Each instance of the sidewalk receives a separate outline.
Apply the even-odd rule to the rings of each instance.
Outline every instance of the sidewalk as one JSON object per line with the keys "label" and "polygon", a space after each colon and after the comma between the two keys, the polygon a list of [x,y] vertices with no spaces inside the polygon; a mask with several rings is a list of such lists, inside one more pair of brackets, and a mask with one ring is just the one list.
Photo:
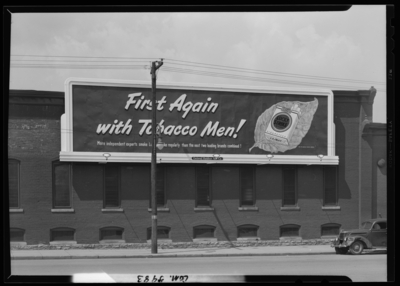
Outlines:
{"label": "sidewalk", "polygon": [[220,248],[196,248],[164,249],[158,248],[158,254],[152,254],[150,249],[80,249],[58,250],[11,250],[11,259],[17,260],[38,259],[84,259],[107,258],[135,258],[188,257],[215,257],[238,256],[271,256],[294,255],[307,255],[330,254],[335,254],[335,250],[328,245],[302,245],[300,246],[268,246],[246,247]]}

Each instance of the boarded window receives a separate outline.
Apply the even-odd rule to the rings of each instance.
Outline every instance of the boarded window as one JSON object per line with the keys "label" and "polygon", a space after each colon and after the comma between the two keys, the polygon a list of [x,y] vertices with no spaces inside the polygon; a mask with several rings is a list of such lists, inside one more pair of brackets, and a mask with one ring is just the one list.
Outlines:
{"label": "boarded window", "polygon": [[341,225],[332,223],[328,223],[330,224],[325,224],[321,226],[321,236],[336,236],[339,234]]}
{"label": "boarded window", "polygon": [[258,226],[254,225],[244,225],[238,227],[238,237],[242,238],[251,237],[257,237],[258,235]]}
{"label": "boarded window", "polygon": [[104,207],[109,208],[115,207],[119,207],[120,205],[120,198],[119,181],[120,174],[119,169],[119,165],[115,164],[106,164],[104,167]]}
{"label": "boarded window", "polygon": [[25,240],[25,230],[17,228],[11,228],[10,231],[10,242],[24,242]]}
{"label": "boarded window", "polygon": [[297,187],[296,186],[297,182],[296,177],[296,168],[294,167],[283,167],[283,206],[292,206],[296,205],[297,196],[296,191]]}
{"label": "boarded window", "polygon": [[254,205],[254,168],[249,166],[245,166],[247,167],[241,167],[240,170],[240,175],[241,195],[241,205]]}
{"label": "boarded window", "polygon": [[50,241],[74,241],[75,239],[75,230],[71,228],[55,228],[57,229],[52,229],[50,232]]}
{"label": "boarded window", "polygon": [[19,160],[9,159],[8,162],[8,169],[9,189],[9,207],[12,208],[19,208]]}
{"label": "boarded window", "polygon": [[193,228],[194,233],[193,237],[196,238],[214,238],[215,236],[215,227],[211,226],[204,225],[202,226],[198,226]]}
{"label": "boarded window", "polygon": [[71,182],[70,177],[71,173],[70,169],[71,167],[69,163],[54,162],[53,165],[53,208],[67,208],[71,207]]}
{"label": "boarded window", "polygon": [[324,169],[324,205],[336,205],[337,203],[337,167],[331,166],[325,166]]}
{"label": "boarded window", "polygon": [[196,169],[196,179],[197,193],[196,191],[197,196],[196,200],[197,206],[210,206],[210,180],[209,167],[207,166],[197,166]]}
{"label": "boarded window", "polygon": [[296,225],[285,225],[280,227],[280,237],[298,237],[300,236],[299,231],[300,230],[300,226]]}
{"label": "boarded window", "polygon": [[[158,226],[157,229],[157,239],[169,239],[170,237],[170,228],[168,227]],[[147,229],[147,240],[151,240],[152,234],[152,229],[151,227]]]}
{"label": "boarded window", "polygon": [[122,240],[123,238],[123,229],[118,227],[108,227],[100,229],[100,240]]}

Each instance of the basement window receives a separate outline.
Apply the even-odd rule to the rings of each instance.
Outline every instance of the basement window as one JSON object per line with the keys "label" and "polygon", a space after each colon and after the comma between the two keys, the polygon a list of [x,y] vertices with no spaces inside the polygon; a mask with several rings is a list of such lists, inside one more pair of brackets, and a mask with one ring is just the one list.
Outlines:
{"label": "basement window", "polygon": [[335,237],[339,234],[341,225],[340,224],[330,223],[326,223],[328,224],[321,225],[321,238],[326,237]]}
{"label": "basement window", "polygon": [[238,227],[237,240],[259,240],[258,233],[258,229],[259,227],[255,225],[250,225],[243,225]]}
{"label": "basement window", "polygon": [[215,231],[217,229],[213,226],[207,225],[200,225],[202,226],[197,226],[193,228],[193,240],[194,242],[209,241],[217,241],[217,239],[215,237]]}
{"label": "basement window", "polygon": [[[161,240],[163,242],[172,242],[172,240],[170,238],[170,228],[168,227],[162,226],[158,226],[157,229],[157,240]],[[152,238],[152,228],[150,227],[148,228],[147,229],[147,241],[150,242]]]}
{"label": "basement window", "polygon": [[75,229],[69,228],[55,228],[50,230],[50,244],[76,244],[75,235]]}
{"label": "basement window", "polygon": [[100,243],[124,243],[125,241],[123,237],[124,229],[119,227],[107,227],[100,229]]}
{"label": "basement window", "polygon": [[10,231],[10,242],[24,242],[25,240],[25,230],[23,229],[15,228],[11,228]]}
{"label": "basement window", "polygon": [[298,225],[292,224],[288,224],[280,227],[280,239],[283,240],[289,239],[290,240],[301,240],[300,231],[300,226]]}

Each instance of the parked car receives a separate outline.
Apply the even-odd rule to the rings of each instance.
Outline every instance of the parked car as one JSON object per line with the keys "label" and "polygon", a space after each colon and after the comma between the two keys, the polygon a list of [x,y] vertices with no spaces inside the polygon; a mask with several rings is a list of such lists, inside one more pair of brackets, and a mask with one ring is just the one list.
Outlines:
{"label": "parked car", "polygon": [[337,254],[346,254],[349,250],[351,254],[357,255],[362,253],[364,249],[378,249],[387,250],[387,220],[383,218],[374,219],[368,220],[362,223],[360,229],[345,230],[341,229],[339,235],[332,242],[331,247],[334,247]]}

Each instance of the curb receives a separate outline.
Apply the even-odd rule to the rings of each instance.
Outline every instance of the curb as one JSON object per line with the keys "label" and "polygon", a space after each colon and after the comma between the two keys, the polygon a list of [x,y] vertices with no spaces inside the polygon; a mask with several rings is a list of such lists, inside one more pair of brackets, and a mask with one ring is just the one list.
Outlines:
{"label": "curb", "polygon": [[314,252],[310,253],[262,253],[232,254],[178,254],[165,254],[133,255],[109,255],[103,256],[95,255],[69,256],[68,255],[62,256],[17,256],[11,257],[11,260],[31,260],[54,259],[88,259],[117,258],[182,258],[205,257],[227,257],[250,256],[291,256],[310,255],[314,255],[335,254],[335,252]]}

